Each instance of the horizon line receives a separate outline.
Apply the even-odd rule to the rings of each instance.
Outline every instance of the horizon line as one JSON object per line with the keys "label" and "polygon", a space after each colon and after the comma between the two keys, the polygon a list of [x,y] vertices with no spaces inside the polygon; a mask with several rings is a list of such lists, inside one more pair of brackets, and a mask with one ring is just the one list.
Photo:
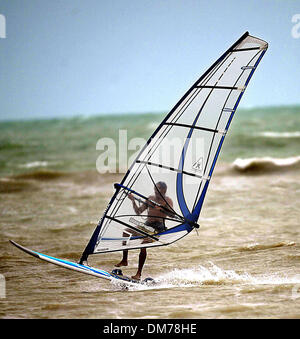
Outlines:
{"label": "horizon line", "polygon": [[[78,118],[85,119],[100,117],[107,117],[111,116],[113,117],[133,115],[151,115],[149,114],[158,115],[167,114],[168,110],[162,110],[160,111],[156,110],[154,111],[146,111],[142,112],[138,111],[126,112],[113,112],[107,113],[103,112],[93,113],[85,114],[87,113],[77,113],[68,115],[68,114],[64,115],[42,116],[17,117],[13,118],[4,118],[0,117],[0,123],[7,122],[19,122],[38,121],[57,120],[66,119],[66,120],[70,119],[74,119]],[[253,106],[245,107],[241,107],[237,110],[249,111],[250,110],[279,108],[280,107],[286,107],[290,108],[295,107],[300,107],[300,103],[295,103],[293,104],[271,105]]]}

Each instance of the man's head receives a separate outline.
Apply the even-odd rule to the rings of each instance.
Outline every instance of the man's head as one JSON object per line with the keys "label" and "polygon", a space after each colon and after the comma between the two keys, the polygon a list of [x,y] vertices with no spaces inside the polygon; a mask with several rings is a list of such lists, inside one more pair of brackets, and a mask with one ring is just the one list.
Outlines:
{"label": "man's head", "polygon": [[159,183],[158,181],[154,187],[155,195],[159,197],[160,196],[162,195],[163,196],[165,195],[167,190],[167,186],[165,182],[160,181]]}

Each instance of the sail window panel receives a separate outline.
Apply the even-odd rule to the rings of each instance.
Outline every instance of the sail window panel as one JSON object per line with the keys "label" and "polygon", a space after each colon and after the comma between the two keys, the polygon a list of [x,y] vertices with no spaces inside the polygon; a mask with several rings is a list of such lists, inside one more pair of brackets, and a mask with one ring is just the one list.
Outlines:
{"label": "sail window panel", "polygon": [[[216,86],[216,89],[224,87],[228,87],[230,91],[230,87],[237,87],[236,84],[237,81],[242,72],[243,72],[242,67],[247,65],[250,59],[243,53],[237,55],[231,54],[220,69],[205,83],[201,83],[201,86]],[[252,52],[253,56],[256,54]],[[239,90],[238,88],[233,90]]]}
{"label": "sail window panel", "polygon": [[211,180],[210,179],[209,173],[217,151],[220,142],[223,135],[216,133],[212,133],[201,131],[195,130],[193,133],[193,138],[194,142],[191,143],[187,149],[185,157],[184,166],[184,172],[191,172],[201,176],[201,179],[197,177],[193,177],[185,174],[183,176],[183,190],[185,197],[186,202],[188,207],[191,213],[196,198],[198,193],[199,185],[203,187],[207,180]]}
{"label": "sail window panel", "polygon": [[191,181],[186,175],[183,182],[184,188],[189,187],[189,194],[186,199],[191,212],[192,212],[195,205],[199,199],[204,188],[208,181],[209,183],[211,178],[210,172],[215,160],[217,160],[216,155],[219,149],[220,144],[223,140],[224,136],[218,134],[213,137],[212,142],[209,148],[209,154],[207,154],[206,162],[204,163],[203,178],[202,180],[195,181],[194,185],[190,185]]}
{"label": "sail window panel", "polygon": [[170,123],[177,122],[184,113],[186,117],[186,123],[188,124],[192,123],[193,119],[193,117],[192,112],[193,112],[195,108],[199,107],[205,98],[205,97],[207,93],[206,93],[200,89],[194,87],[190,90],[188,95],[174,108],[172,113],[166,121],[168,123]]}
{"label": "sail window panel", "polygon": [[[212,141],[216,133],[200,130],[194,129],[192,132],[191,137],[185,149],[185,152],[183,166],[183,170],[188,173],[193,173],[198,175],[203,176],[204,172],[205,164],[201,164],[198,160],[202,158],[204,163],[209,155],[209,152]],[[198,161],[199,166],[194,166]]]}
{"label": "sail window panel", "polygon": [[[126,227],[120,224],[114,220],[112,220],[105,218],[104,224],[105,226],[100,233],[98,239],[97,244],[96,242],[95,252],[107,252],[112,251],[119,250],[123,248],[126,249],[130,241],[130,237],[128,237],[129,233],[126,229]],[[137,242],[141,242],[141,239],[135,241]]]}
{"label": "sail window panel", "polygon": [[224,107],[223,107],[220,115],[215,128],[217,129],[220,134],[226,134],[228,126],[227,125],[229,120],[231,116],[234,112],[235,106],[238,99],[241,94],[242,93],[240,93],[236,91],[231,91],[228,95],[225,102]]}
{"label": "sail window panel", "polygon": [[238,96],[242,91],[243,93],[245,90],[245,85],[247,80],[249,76],[252,71],[252,69],[251,68],[247,68],[243,70],[242,69],[240,75],[236,82],[236,87],[241,88],[241,91],[237,92]]}
{"label": "sail window panel", "polygon": [[[174,119],[173,123],[177,124],[188,125],[192,127],[196,117],[198,113],[200,113],[195,125],[197,127],[212,129],[216,129],[217,123],[220,117],[225,104],[227,99],[231,92],[227,90],[207,89],[202,89],[198,96],[194,100],[186,109],[177,120]],[[240,93],[236,91],[235,95],[236,99]]]}
{"label": "sail window panel", "polygon": [[225,90],[218,90],[214,89],[216,90],[211,90],[210,95],[207,97],[205,105],[203,106],[200,114],[195,126],[204,127],[212,129],[216,129],[217,127],[218,121],[223,113],[222,111],[229,95],[231,91]]}
{"label": "sail window panel", "polygon": [[180,158],[180,151],[184,145],[190,129],[189,127],[185,127],[177,126],[170,125],[165,127],[164,133],[158,137],[153,138],[150,143],[146,148],[141,155],[138,160],[146,161],[162,165],[168,167],[178,169]]}
{"label": "sail window panel", "polygon": [[[140,174],[137,178],[133,177],[132,180],[128,180],[128,186],[133,190],[139,193],[148,198],[155,195],[155,185],[159,182],[164,182],[167,187],[166,195],[173,200],[173,206],[168,206],[166,201],[164,206],[174,212],[180,215],[180,211],[176,197],[176,180],[177,172],[163,168],[151,165],[145,164],[139,164],[141,165],[138,170]],[[174,226],[181,220],[177,221],[176,215],[168,215],[168,219],[175,219],[166,221],[166,226],[169,227]],[[131,206],[126,209],[120,209],[116,215],[129,214],[135,214],[132,206],[132,202],[130,201]],[[139,199],[141,201],[136,201],[137,205],[142,205],[144,201],[148,206],[151,205],[151,201],[146,201],[139,196],[133,194],[135,198]],[[147,217],[148,212],[149,211],[145,210],[142,217],[144,221]],[[161,220],[160,217],[156,219]],[[126,182],[123,184],[126,186]],[[130,218],[129,216],[128,222]],[[140,221],[142,220],[136,219]]]}
{"label": "sail window panel", "polygon": [[251,61],[241,67],[243,68],[242,73],[238,80],[237,79],[236,86],[239,87],[244,87],[251,72],[253,72],[255,66],[257,61],[261,55],[261,52],[257,52],[251,59]]}
{"label": "sail window panel", "polygon": [[211,91],[210,89],[202,89],[196,88],[198,89],[193,90],[188,97],[176,110],[169,118],[166,123],[180,123],[185,124],[192,125],[196,115],[200,110],[204,103],[207,97]]}
{"label": "sail window panel", "polygon": [[[133,248],[149,246],[149,242],[154,244],[157,242],[150,238],[145,237],[144,235],[137,232],[126,226],[121,224],[115,220],[110,220],[106,218],[106,222],[110,226],[101,232],[100,232],[98,240],[96,244],[95,251],[97,253],[114,252],[112,251],[127,250]],[[146,239],[148,239],[148,244],[146,244]]]}
{"label": "sail window panel", "polygon": [[228,82],[228,80],[225,84],[223,80],[221,83],[222,78],[224,77],[226,73],[230,74],[228,73],[234,72],[234,66],[233,68],[234,63],[237,58],[237,56],[232,55],[234,54],[229,54],[228,56],[217,65],[212,73],[209,77],[202,80],[196,85],[199,86],[204,86],[202,87],[209,86],[233,86],[233,83]]}

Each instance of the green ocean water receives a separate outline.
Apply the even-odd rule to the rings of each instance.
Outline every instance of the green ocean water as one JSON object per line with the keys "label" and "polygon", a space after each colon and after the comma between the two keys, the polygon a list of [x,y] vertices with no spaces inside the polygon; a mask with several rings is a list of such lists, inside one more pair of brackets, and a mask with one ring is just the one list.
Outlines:
{"label": "green ocean water", "polygon": [[[119,130],[126,131],[128,144],[132,138],[139,138],[148,139],[166,114],[150,113],[147,114],[126,114],[68,118],[41,120],[8,121],[0,122],[0,176],[8,176],[40,170],[75,172],[89,170],[95,170],[97,157],[104,151],[96,150],[97,141],[102,138],[111,138],[116,142],[117,162],[119,158],[118,149],[124,150],[124,145],[120,148]],[[298,156],[300,147],[300,106],[281,106],[273,107],[246,109],[241,109],[237,111],[224,144],[219,161],[231,162],[238,158],[268,157],[277,158],[285,158]],[[128,157],[138,150],[128,150]]]}
{"label": "green ocean water", "polygon": [[[112,285],[106,281],[60,268],[40,261],[23,253],[10,244],[11,239],[29,248],[52,256],[77,262],[90,238],[114,191],[113,183],[122,181],[123,173],[99,174],[96,169],[96,160],[102,152],[96,146],[99,139],[111,138],[123,152],[134,138],[148,139],[159,124],[165,114],[133,114],[45,120],[0,122],[0,277],[5,278],[6,290],[0,289],[0,318],[212,318],[299,318],[300,254],[299,232],[300,208],[300,106],[292,107],[275,107],[238,110],[226,138],[207,193],[199,220],[200,229],[171,245],[148,250],[142,278],[150,276],[163,283],[157,286],[125,291]],[[88,257],[91,266],[111,271],[121,258],[120,251]],[[129,256],[129,265],[123,268],[124,275],[136,274],[139,250],[131,250]],[[128,135],[126,145],[119,145],[119,131]],[[238,159],[244,160],[246,164],[238,163]],[[136,151],[133,146],[128,155]]]}

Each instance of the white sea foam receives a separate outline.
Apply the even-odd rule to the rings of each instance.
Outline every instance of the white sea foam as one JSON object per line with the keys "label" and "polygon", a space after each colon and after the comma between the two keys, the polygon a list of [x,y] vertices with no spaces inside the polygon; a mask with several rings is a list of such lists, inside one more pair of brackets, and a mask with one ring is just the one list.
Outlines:
{"label": "white sea foam", "polygon": [[46,161],[33,161],[35,162],[31,162],[24,164],[19,165],[20,168],[29,168],[42,167],[46,167],[50,164]]}
{"label": "white sea foam", "polygon": [[99,285],[94,283],[86,284],[86,282],[82,288],[85,292],[94,292],[100,290],[125,290],[129,291],[176,288],[181,287],[187,288],[191,287],[204,286],[235,285],[242,287],[256,287],[266,285],[283,285],[300,286],[300,274],[292,276],[277,274],[266,274],[254,276],[246,272],[239,273],[234,270],[226,270],[210,262],[207,267],[200,265],[196,267],[184,269],[175,269],[153,278],[157,283],[153,285],[136,284],[131,286],[122,284],[117,281],[112,281],[110,288],[107,289],[107,285],[103,284]]}
{"label": "white sea foam", "polygon": [[201,265],[193,268],[183,269],[175,269],[171,271],[154,278],[156,284],[150,286],[144,285],[139,285],[131,287],[128,289],[141,290],[148,289],[184,287],[192,287],[202,285],[219,285],[237,283],[244,282],[248,282],[251,280],[251,276],[246,273],[241,274],[237,273],[233,270],[225,270],[210,262],[209,267],[205,267]]}
{"label": "white sea foam", "polygon": [[209,267],[205,267],[201,265],[197,267],[189,269],[181,269],[183,270],[176,269],[160,277],[161,281],[169,281],[173,283],[181,285],[198,284],[221,284],[226,282],[236,282],[245,281],[249,280],[249,276],[247,273],[243,274],[239,274],[232,270],[225,270],[212,263],[211,262]]}
{"label": "white sea foam", "polygon": [[288,132],[279,132],[265,131],[257,134],[260,136],[261,136],[269,138],[299,138],[300,136],[300,131]]}
{"label": "white sea foam", "polygon": [[236,271],[223,269],[211,262],[210,262],[208,267],[200,265],[194,268],[182,269],[176,269],[154,278],[157,284],[151,286],[143,285],[138,285],[128,289],[137,289],[142,290],[147,289],[184,287],[192,287],[202,285],[230,285],[234,284],[251,285],[290,285],[300,284],[300,275],[296,275],[291,277],[273,274],[267,274],[254,276],[246,272],[238,273]]}

